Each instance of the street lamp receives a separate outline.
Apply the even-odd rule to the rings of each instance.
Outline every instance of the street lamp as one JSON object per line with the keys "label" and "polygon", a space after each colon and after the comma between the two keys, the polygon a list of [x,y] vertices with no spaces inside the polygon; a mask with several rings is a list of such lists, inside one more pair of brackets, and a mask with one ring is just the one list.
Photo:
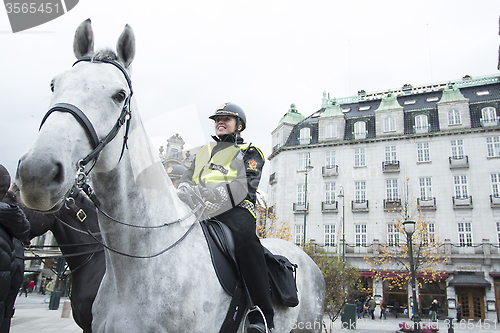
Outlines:
{"label": "street lamp", "polygon": [[410,267],[411,275],[412,290],[413,306],[413,311],[414,333],[420,333],[420,318],[419,314],[418,301],[416,295],[416,283],[414,261],[413,256],[412,241],[412,237],[415,230],[415,226],[416,222],[414,221],[408,220],[403,222],[404,228],[407,235],[407,242],[409,245]]}
{"label": "street lamp", "polygon": [[343,202],[342,203],[342,236],[342,262],[343,262],[347,261],[345,259],[345,205],[344,190],[342,186],[340,186],[338,198],[342,198]]}
{"label": "street lamp", "polygon": [[305,182],[304,203],[304,215],[303,230],[304,228],[303,235],[303,244],[305,247],[306,241],[306,229],[307,213],[308,209],[307,198],[308,176],[309,171],[314,168],[311,164],[311,162],[310,153],[308,152],[307,164],[305,166]]}

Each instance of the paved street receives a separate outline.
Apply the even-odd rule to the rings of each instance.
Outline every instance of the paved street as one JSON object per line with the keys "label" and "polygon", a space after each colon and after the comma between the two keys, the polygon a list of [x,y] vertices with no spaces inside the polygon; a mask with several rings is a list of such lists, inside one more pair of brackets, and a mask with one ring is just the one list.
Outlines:
{"label": "paved street", "polygon": [[[30,294],[26,297],[22,296],[17,298],[16,303],[16,313],[12,320],[11,333],[46,333],[53,332],[76,333],[80,333],[83,331],[76,325],[70,313],[69,318],[61,318],[64,301],[69,298],[61,298],[60,306],[58,310],[48,310],[48,304],[42,304],[44,296],[36,294]],[[388,317],[387,320],[379,320],[377,316],[376,320],[366,319],[357,320],[357,332],[376,333],[394,333],[399,330],[398,324],[405,321],[410,322],[408,318],[400,318]],[[453,333],[480,332],[491,332],[500,333],[500,324],[494,323],[474,322],[469,323],[463,322],[461,326],[456,326]],[[339,319],[332,325],[330,321],[325,316],[324,328],[323,326],[322,333],[349,332],[345,329],[341,329],[341,323]],[[439,322],[440,333],[447,333],[448,329],[447,324],[441,320]],[[428,319],[424,319],[422,323],[429,324]],[[136,333],[134,332],[123,332],[126,333]]]}

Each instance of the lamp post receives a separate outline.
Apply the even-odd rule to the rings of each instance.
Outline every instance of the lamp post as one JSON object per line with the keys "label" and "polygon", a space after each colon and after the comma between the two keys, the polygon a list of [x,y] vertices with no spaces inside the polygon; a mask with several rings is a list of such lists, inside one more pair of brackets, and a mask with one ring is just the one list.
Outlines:
{"label": "lamp post", "polygon": [[306,225],[308,208],[307,199],[308,176],[309,171],[314,168],[311,164],[310,153],[308,152],[307,164],[305,166],[305,182],[304,203],[304,209],[303,236],[303,244],[305,247],[306,241]]}
{"label": "lamp post", "polygon": [[342,186],[340,186],[338,198],[342,198],[343,202],[342,203],[342,218],[341,216],[342,222],[342,262],[343,262],[347,261],[345,259],[345,205],[344,190]]}
{"label": "lamp post", "polygon": [[416,222],[414,221],[408,220],[403,222],[404,228],[407,235],[407,240],[409,247],[410,264],[411,278],[412,289],[413,307],[413,311],[414,333],[420,333],[420,318],[419,313],[418,302],[416,294],[416,283],[414,261],[413,256],[412,241],[412,237],[415,230],[415,226]]}

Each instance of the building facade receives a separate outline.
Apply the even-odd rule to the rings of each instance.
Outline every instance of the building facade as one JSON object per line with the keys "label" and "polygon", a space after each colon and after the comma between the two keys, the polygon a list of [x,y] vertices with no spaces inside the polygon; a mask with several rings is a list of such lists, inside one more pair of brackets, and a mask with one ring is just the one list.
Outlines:
{"label": "building facade", "polygon": [[360,269],[364,285],[372,289],[373,295],[392,306],[396,299],[406,310],[411,302],[411,287],[390,288],[390,280],[375,279],[365,257],[377,255],[380,247],[407,237],[395,228],[396,215],[407,203],[416,209],[406,219],[416,219],[415,213],[425,222],[428,234],[442,241],[440,248],[447,260],[439,265],[440,277],[428,282],[422,282],[418,299],[424,318],[428,313],[428,308],[433,299],[439,299],[441,314],[455,316],[455,302],[461,301],[463,318],[498,320],[497,306],[500,300],[500,144],[500,76],[476,78],[466,77],[459,81],[413,87],[407,84],[398,89],[368,94],[361,90],[355,97],[331,99],[323,92],[322,107],[305,118],[293,104],[272,133],[272,152],[270,156],[269,202],[275,204],[277,216],[292,228],[295,243],[301,244],[304,239],[323,247],[332,254],[345,255],[346,259]]}

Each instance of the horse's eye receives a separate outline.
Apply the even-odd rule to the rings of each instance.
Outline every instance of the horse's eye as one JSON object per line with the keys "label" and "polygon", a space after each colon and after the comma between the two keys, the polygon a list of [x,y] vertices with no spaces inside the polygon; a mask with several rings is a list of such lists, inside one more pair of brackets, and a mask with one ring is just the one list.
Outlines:
{"label": "horse's eye", "polygon": [[50,88],[53,93],[54,91],[54,83],[53,79],[50,83]]}
{"label": "horse's eye", "polygon": [[126,98],[126,93],[125,91],[121,91],[117,93],[114,97],[114,99],[118,101],[119,102],[123,102]]}

